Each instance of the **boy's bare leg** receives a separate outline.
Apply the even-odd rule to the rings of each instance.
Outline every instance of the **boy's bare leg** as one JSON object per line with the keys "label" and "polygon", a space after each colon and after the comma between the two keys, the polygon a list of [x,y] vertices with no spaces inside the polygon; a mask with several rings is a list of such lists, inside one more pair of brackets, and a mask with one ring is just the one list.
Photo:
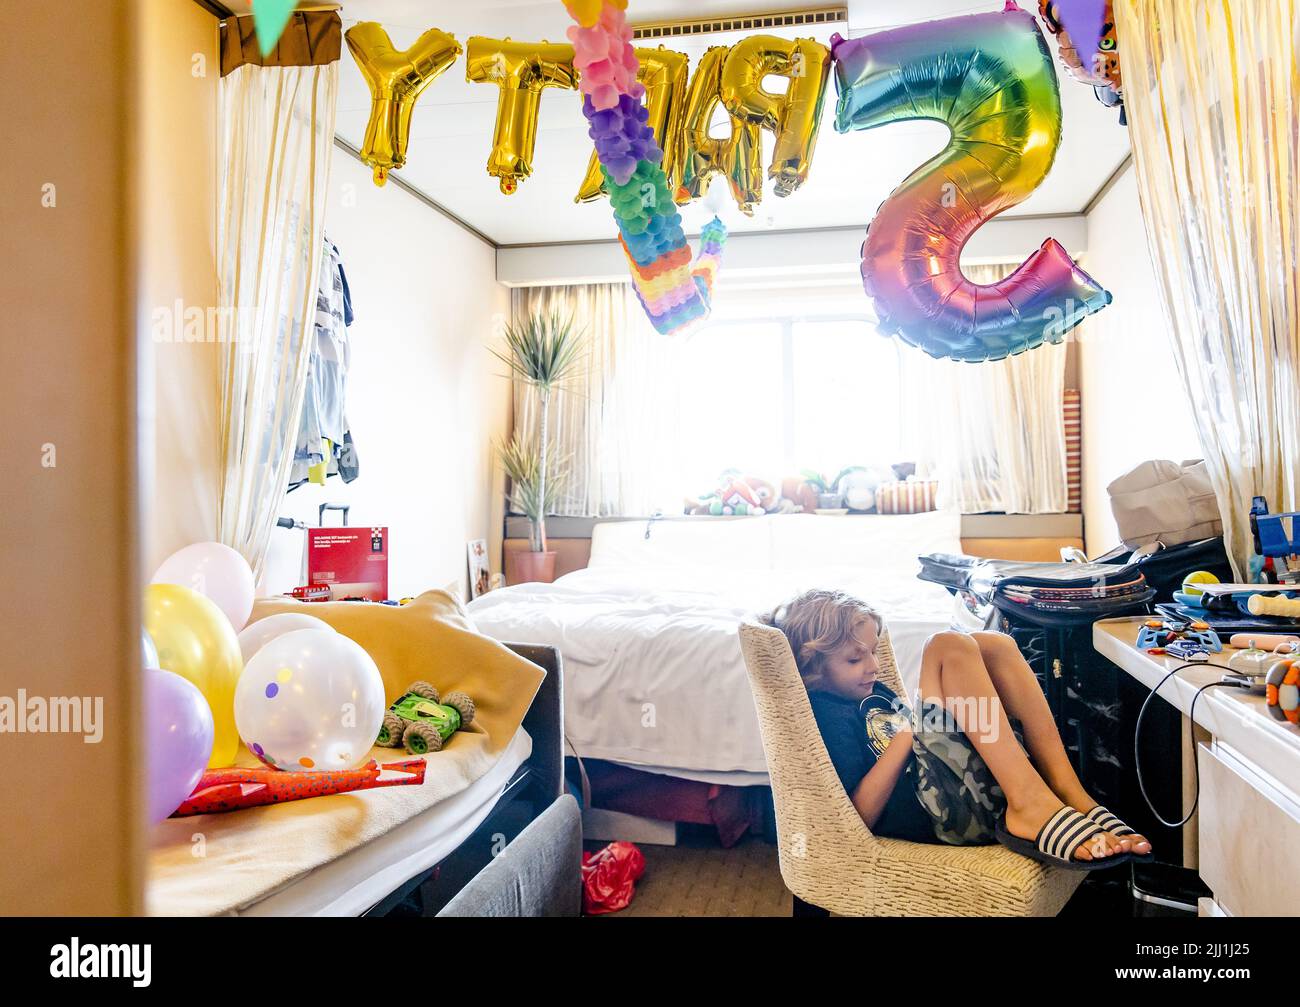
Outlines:
{"label": "boy's bare leg", "polygon": [[[969,635],[948,632],[937,634],[928,641],[923,651],[920,683],[922,699],[948,709],[991,771],[1007,799],[1006,827],[1012,834],[1033,841],[1045,823],[1060,809],[1062,802],[1034,766],[1013,733],[1005,708],[981,655],[979,644]],[[1105,832],[1075,852],[1075,858],[1082,861],[1107,857],[1123,851],[1117,839]]]}
{"label": "boy's bare leg", "polygon": [[[1067,755],[1045,696],[1034,674],[1012,638],[1004,634],[988,632],[972,633],[990,678],[1009,715],[1020,722],[1026,748],[1045,782],[1061,800],[1085,814],[1099,803],[1087,793]],[[1140,855],[1150,852],[1151,846],[1144,836],[1115,837],[1125,851],[1131,850]]]}

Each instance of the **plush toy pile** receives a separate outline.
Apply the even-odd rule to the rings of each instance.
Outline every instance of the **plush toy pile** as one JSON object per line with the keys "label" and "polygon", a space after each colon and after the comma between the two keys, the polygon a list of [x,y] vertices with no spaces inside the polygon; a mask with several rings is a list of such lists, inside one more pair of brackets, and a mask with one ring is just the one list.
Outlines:
{"label": "plush toy pile", "polygon": [[713,283],[727,228],[715,217],[704,229],[699,261],[693,266],[680,215],[661,166],[664,154],[649,125],[644,99],[645,87],[636,79],[639,67],[625,13],[626,0],[565,0],[566,8],[577,23],[566,32],[574,47],[574,65],[580,74],[583,108],[620,232],[620,241],[629,261],[635,291],[652,324],[660,333],[673,334],[705,319],[710,313]]}

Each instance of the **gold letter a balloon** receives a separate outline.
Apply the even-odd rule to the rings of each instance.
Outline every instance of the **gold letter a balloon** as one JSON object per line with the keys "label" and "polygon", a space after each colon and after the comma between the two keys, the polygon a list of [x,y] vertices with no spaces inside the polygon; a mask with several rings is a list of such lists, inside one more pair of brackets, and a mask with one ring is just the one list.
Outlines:
{"label": "gold letter a balloon", "polygon": [[454,37],[435,28],[425,32],[405,51],[395,50],[384,28],[376,22],[360,22],[344,33],[350,50],[371,91],[372,107],[361,151],[362,160],[373,168],[375,184],[383,186],[390,170],[400,168],[405,164],[411,117],[416,100],[426,87],[454,63],[461,50]]}
{"label": "gold letter a balloon", "polygon": [[198,688],[211,708],[216,732],[209,767],[224,767],[234,763],[239,743],[234,717],[234,691],[243,666],[237,637],[228,619],[215,603],[191,589],[177,585],[153,584],[145,590],[143,613],[144,626],[155,644],[161,668],[184,677]]}

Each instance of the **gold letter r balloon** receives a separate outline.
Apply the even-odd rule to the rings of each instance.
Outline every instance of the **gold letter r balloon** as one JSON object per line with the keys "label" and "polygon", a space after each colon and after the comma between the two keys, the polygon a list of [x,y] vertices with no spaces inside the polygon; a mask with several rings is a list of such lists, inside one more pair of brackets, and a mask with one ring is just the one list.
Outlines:
{"label": "gold letter r balloon", "polygon": [[426,87],[453,64],[461,49],[454,37],[435,28],[425,32],[405,51],[396,51],[383,27],[375,22],[360,22],[344,33],[350,50],[371,91],[372,107],[361,151],[361,159],[373,168],[375,184],[385,185],[388,172],[405,164],[411,117],[416,100]]}

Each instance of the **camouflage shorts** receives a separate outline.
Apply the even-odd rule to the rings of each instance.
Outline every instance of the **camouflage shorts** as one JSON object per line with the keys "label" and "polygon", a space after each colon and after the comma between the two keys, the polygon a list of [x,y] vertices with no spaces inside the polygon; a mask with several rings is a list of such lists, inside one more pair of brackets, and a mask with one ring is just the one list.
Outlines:
{"label": "camouflage shorts", "polygon": [[[1007,808],[1005,796],[985,762],[959,727],[952,713],[942,707],[927,702],[915,704],[921,714],[913,716],[913,748],[915,756],[915,788],[918,799],[933,821],[936,837],[946,843],[957,845],[984,845],[996,842],[994,827]],[[1021,733],[1013,723],[1017,739]]]}

